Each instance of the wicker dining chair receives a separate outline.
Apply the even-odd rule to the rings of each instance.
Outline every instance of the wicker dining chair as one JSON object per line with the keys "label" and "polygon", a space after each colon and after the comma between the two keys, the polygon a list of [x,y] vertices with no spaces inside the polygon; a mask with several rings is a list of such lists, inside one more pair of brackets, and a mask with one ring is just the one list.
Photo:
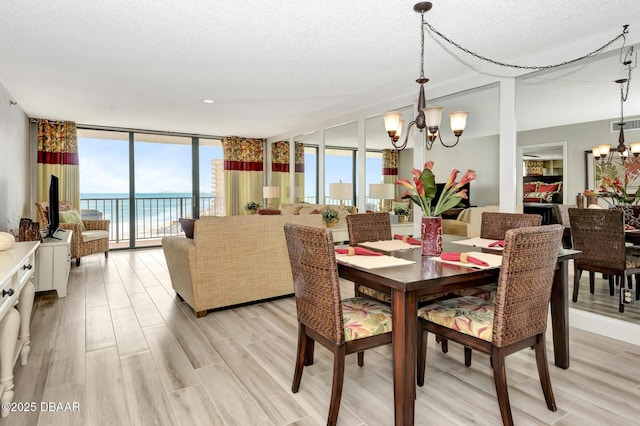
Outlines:
{"label": "wicker dining chair", "polygon": [[481,222],[480,238],[499,240],[504,240],[507,230],[523,227],[540,226],[542,221],[542,216],[535,214],[507,213],[496,212],[483,212]]}
{"label": "wicker dining chair", "polygon": [[506,375],[505,356],[532,346],[535,350],[537,369],[548,409],[556,412],[556,405],[551,386],[545,348],[545,332],[547,324],[548,309],[555,268],[563,231],[563,226],[551,225],[513,229],[506,232],[505,245],[499,278],[496,300],[492,302],[471,296],[465,296],[438,302],[419,309],[420,324],[419,328],[417,377],[418,385],[423,387],[424,383],[428,332],[431,332],[492,356],[494,379],[502,420],[505,425],[513,425]]}
{"label": "wicker dining chair", "polygon": [[[580,277],[583,271],[589,271],[590,292],[593,294],[595,290],[595,272],[600,272],[608,275],[609,283],[609,291],[611,296],[615,295],[614,277],[620,277],[620,291],[623,291],[625,284],[625,277],[630,289],[632,285],[632,275],[640,273],[640,258],[637,254],[637,249],[626,247],[625,240],[623,212],[616,209],[569,209],[573,249],[582,251],[582,257],[574,260],[574,283],[572,300],[577,303]],[[624,305],[619,297],[619,312],[624,312]]]}
{"label": "wicker dining chair", "polygon": [[292,388],[293,394],[298,392],[304,366],[313,364],[314,344],[318,342],[333,352],[334,362],[331,398],[327,424],[335,425],[337,421],[343,385],[345,364],[345,355],[358,353],[358,364],[362,367],[364,350],[391,343],[391,309],[389,305],[368,298],[356,297],[342,300],[331,230],[327,229],[287,223],[284,228],[294,285],[298,324],[298,346]]}
{"label": "wicker dining chair", "polygon": [[563,248],[572,248],[571,236],[570,227],[570,219],[568,211],[571,208],[577,208],[577,205],[554,204],[553,208],[556,217],[559,224],[563,225],[564,229],[562,244]]}
{"label": "wicker dining chair", "polygon": [[[505,213],[496,212],[482,212],[480,237],[489,239],[500,240],[504,240],[507,230],[514,229],[525,227],[540,226],[542,221],[542,216],[535,214]],[[461,296],[469,296],[478,297],[490,301],[494,301],[497,293],[497,284],[488,284],[482,286],[459,290],[456,293]],[[465,364],[468,368],[471,365],[472,351],[471,347],[465,346],[464,350]],[[438,340],[444,353],[448,353],[448,342],[446,338],[438,335]]]}
{"label": "wicker dining chair", "polygon": [[[365,242],[383,241],[392,239],[392,234],[389,213],[367,213],[355,214],[346,216],[347,227],[349,238],[349,243],[352,247]],[[354,293],[356,297],[365,296],[387,303],[391,303],[391,296],[389,292],[372,288],[358,283],[354,283]]]}

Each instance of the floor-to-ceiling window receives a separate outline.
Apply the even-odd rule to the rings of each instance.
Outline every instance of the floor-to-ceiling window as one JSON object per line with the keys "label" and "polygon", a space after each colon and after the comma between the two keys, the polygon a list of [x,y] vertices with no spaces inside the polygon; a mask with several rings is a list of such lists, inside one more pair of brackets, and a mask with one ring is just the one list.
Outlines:
{"label": "floor-to-ceiling window", "polygon": [[199,217],[203,215],[224,215],[224,185],[221,143],[219,139],[198,137],[186,135],[171,135],[140,132],[78,128],[78,139],[80,162],[80,174],[81,208],[86,215],[92,214],[110,220],[110,248],[129,248],[160,244],[161,238],[168,235],[176,235],[182,232],[178,219],[182,217]]}
{"label": "floor-to-ceiling window", "polygon": [[305,170],[304,177],[305,181],[304,186],[304,201],[310,203],[318,203],[318,146],[309,146],[305,145],[304,150]]}

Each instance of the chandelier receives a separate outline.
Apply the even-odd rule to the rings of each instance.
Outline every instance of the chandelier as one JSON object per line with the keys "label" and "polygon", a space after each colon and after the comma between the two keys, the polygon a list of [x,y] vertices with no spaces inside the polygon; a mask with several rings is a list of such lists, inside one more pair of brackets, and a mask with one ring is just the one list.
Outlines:
{"label": "chandelier", "polygon": [[455,142],[449,145],[445,144],[442,140],[440,134],[440,124],[443,107],[426,107],[424,88],[424,84],[429,81],[424,75],[424,59],[425,21],[424,14],[432,8],[432,2],[421,2],[414,5],[414,11],[421,14],[421,62],[420,75],[416,82],[420,85],[416,119],[410,122],[407,128],[406,135],[403,142],[398,144],[403,131],[404,120],[401,120],[401,113],[396,111],[389,112],[384,114],[385,129],[387,132],[395,149],[399,151],[404,149],[407,145],[410,128],[415,125],[422,133],[426,127],[425,138],[425,145],[427,150],[431,149],[435,140],[438,139],[445,147],[449,148],[455,146],[464,130],[466,125],[467,112],[459,111],[449,113],[451,124],[451,128],[456,138]]}
{"label": "chandelier", "polygon": [[[410,122],[406,130],[406,134],[403,143],[398,143],[403,132],[404,122],[401,118],[401,113],[396,111],[389,112],[384,114],[385,129],[395,149],[399,151],[405,149],[408,141],[409,131],[415,125],[420,132],[427,130],[424,135],[426,149],[430,151],[436,139],[444,146],[448,148],[457,145],[466,125],[467,112],[457,111],[449,113],[452,131],[456,139],[452,144],[447,144],[442,141],[440,134],[440,124],[443,107],[426,107],[424,91],[424,84],[429,81],[424,75],[424,51],[425,27],[447,43],[463,52],[483,61],[502,67],[507,67],[522,70],[539,70],[557,68],[578,62],[591,57],[603,51],[619,39],[623,39],[623,46],[621,50],[621,63],[628,68],[628,78],[615,81],[621,85],[621,114],[619,143],[616,149],[620,154],[622,161],[630,155],[624,144],[622,104],[626,101],[631,74],[631,69],[635,67],[635,62],[632,66],[633,46],[629,48],[627,53],[622,60],[622,53],[629,25],[624,25],[621,33],[600,47],[584,55],[555,64],[545,65],[522,65],[503,62],[483,56],[460,45],[437,30],[425,20],[425,13],[432,8],[432,2],[421,2],[414,5],[413,10],[421,14],[421,62],[420,75],[416,82],[420,85],[416,119]],[[610,145],[602,145],[593,149],[594,156],[600,160],[607,162],[611,161]],[[637,159],[640,154],[640,143],[631,145],[632,155]]]}
{"label": "chandelier", "polygon": [[[632,69],[636,67],[636,63],[633,52],[633,45],[627,51],[623,58],[621,53],[621,63],[627,69],[628,77],[614,81],[620,86],[620,119],[618,124],[619,128],[618,144],[615,150],[611,150],[611,144],[603,144],[592,148],[592,152],[594,159],[603,165],[610,164],[615,157],[623,167],[626,161],[638,162],[640,154],[640,142],[631,143],[628,150],[625,144],[624,131],[625,122],[624,121],[624,103],[628,97]],[[629,149],[632,157],[629,155]]]}

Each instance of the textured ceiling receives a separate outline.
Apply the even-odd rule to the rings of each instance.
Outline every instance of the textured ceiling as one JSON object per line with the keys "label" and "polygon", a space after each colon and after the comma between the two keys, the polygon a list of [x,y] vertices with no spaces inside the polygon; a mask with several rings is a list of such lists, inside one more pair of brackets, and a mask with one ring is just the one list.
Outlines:
{"label": "textured ceiling", "polygon": [[[207,0],[94,0],[90,1],[38,0],[3,0],[0,4],[0,81],[29,116],[70,120],[85,124],[205,134],[268,137],[301,129],[392,99],[402,99],[399,108],[415,101],[419,63],[420,17],[412,10],[413,2],[394,0],[253,1]],[[556,62],[584,54],[619,34],[623,24],[631,24],[627,43],[640,43],[640,11],[637,0],[546,0],[515,2],[509,0],[469,1],[436,1],[426,18],[434,27],[463,45],[486,56],[509,62],[542,64]],[[441,96],[514,74],[509,70],[482,63],[426,36],[425,74],[430,78],[426,97]],[[524,103],[534,114],[557,88],[575,85],[583,92],[591,85],[613,93],[613,106],[618,100],[610,82],[616,77],[589,72],[541,76],[537,83],[546,82],[546,88],[522,85]],[[561,101],[580,117],[580,109],[591,110],[584,99],[565,95]],[[532,113],[524,109],[527,115],[518,121],[524,128]],[[628,107],[640,111],[640,100]],[[214,104],[204,104],[203,99],[212,99]],[[557,122],[565,119],[551,113]]]}

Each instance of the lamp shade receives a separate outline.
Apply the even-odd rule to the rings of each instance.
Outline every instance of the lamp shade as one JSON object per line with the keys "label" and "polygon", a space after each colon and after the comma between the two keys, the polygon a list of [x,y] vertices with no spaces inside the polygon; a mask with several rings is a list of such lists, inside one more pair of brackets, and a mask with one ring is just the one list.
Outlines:
{"label": "lamp shade", "polygon": [[353,197],[353,187],[351,183],[329,183],[329,196],[331,199],[342,200],[351,200]]}
{"label": "lamp shade", "polygon": [[468,112],[461,111],[449,112],[451,128],[452,132],[457,135],[458,133],[461,134],[464,130],[466,126],[466,122],[468,114]]}
{"label": "lamp shade", "polygon": [[400,112],[388,112],[390,113],[385,113],[383,117],[384,119],[385,127],[386,132],[395,131],[397,132],[399,125],[401,114]]}
{"label": "lamp shade", "polygon": [[441,118],[443,107],[430,107],[428,108],[424,108],[423,111],[425,113],[426,127],[439,127],[441,122]]}
{"label": "lamp shade", "polygon": [[264,186],[263,189],[263,198],[268,199],[278,198],[280,194],[280,187],[276,186]]}
{"label": "lamp shade", "polygon": [[394,184],[369,184],[369,197],[373,199],[386,199],[386,200],[395,198],[395,191]]}

